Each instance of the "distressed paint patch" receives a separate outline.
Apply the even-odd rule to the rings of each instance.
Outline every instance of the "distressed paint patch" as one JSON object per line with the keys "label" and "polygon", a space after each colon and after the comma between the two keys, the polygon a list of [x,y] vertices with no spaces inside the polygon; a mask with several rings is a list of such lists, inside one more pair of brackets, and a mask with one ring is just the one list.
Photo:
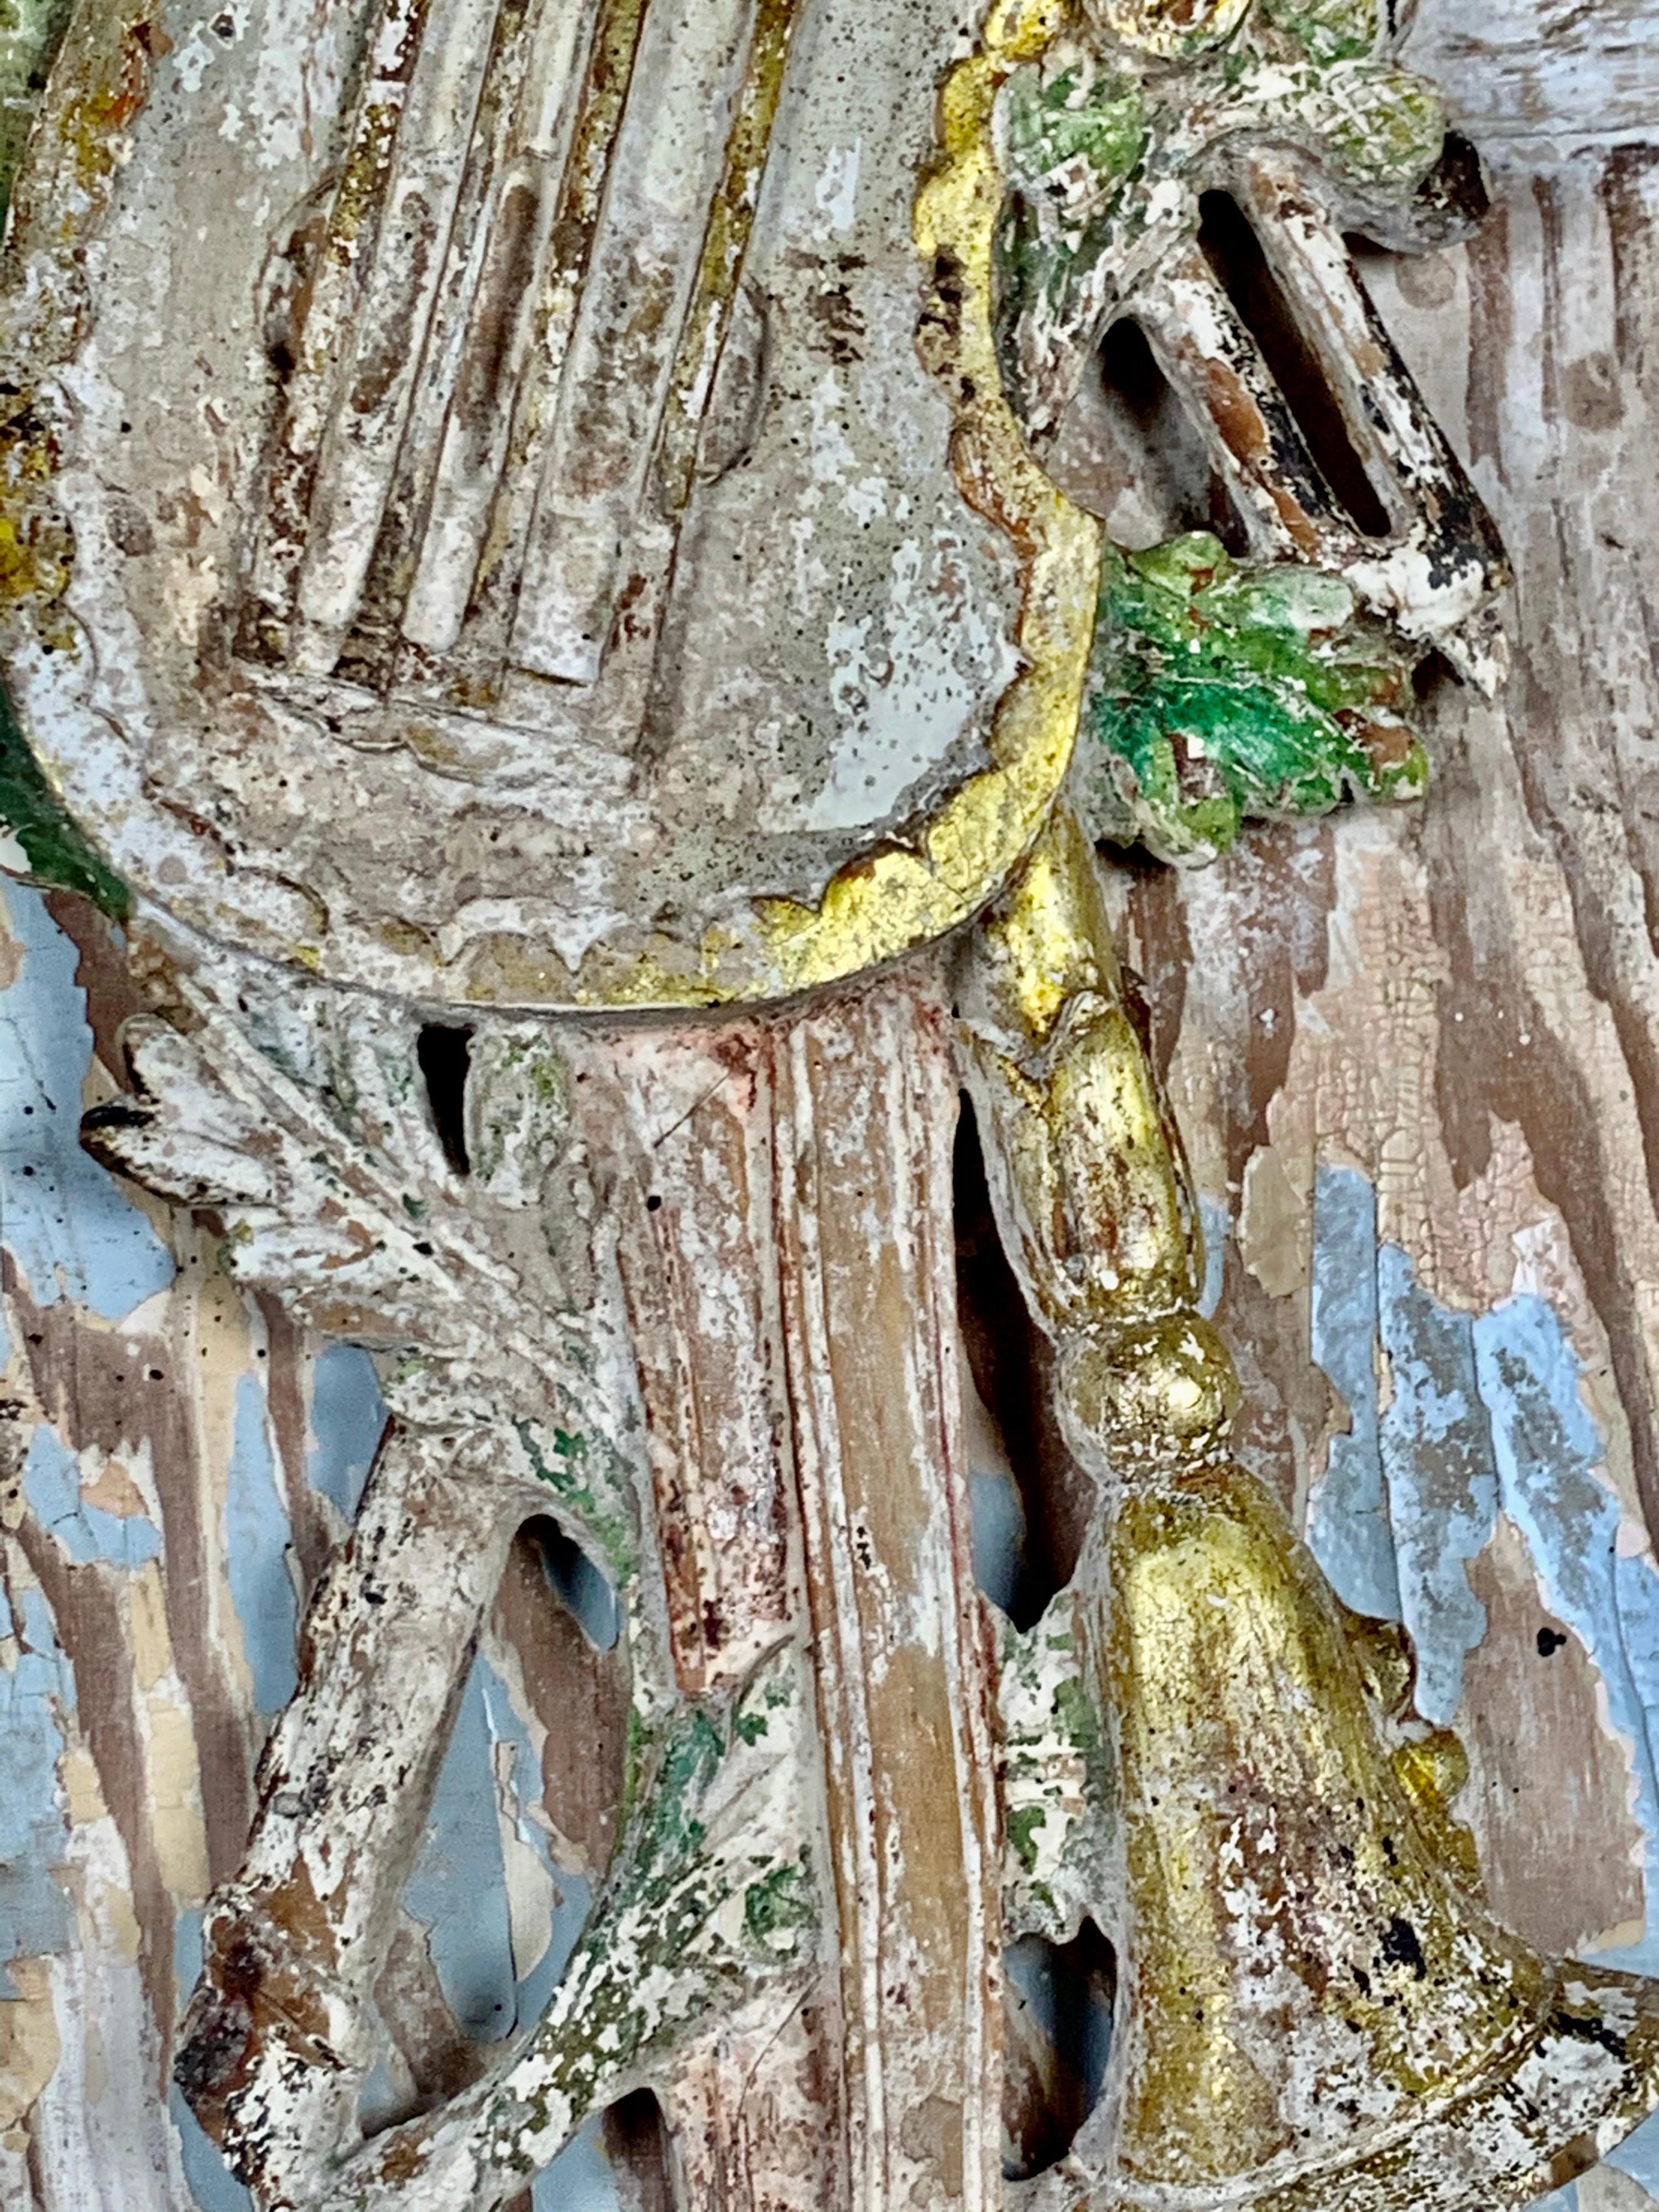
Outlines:
{"label": "distressed paint patch", "polygon": [[[1356,1170],[1322,1169],[1316,1184],[1313,1353],[1351,1405],[1351,1432],[1334,1439],[1329,1469],[1310,1505],[1309,1542],[1341,1595],[1358,1610],[1407,1621],[1418,1651],[1419,1711],[1444,1724],[1456,1711],[1464,1660],[1485,1631],[1484,1612],[1468,1583],[1466,1565],[1485,1548],[1500,1510],[1521,1533],[1547,1608],[1574,1631],[1601,1678],[1610,1725],[1632,1760],[1644,1852],[1647,1929],[1639,1942],[1604,1954],[1609,1962],[1649,1974],[1659,1968],[1659,1775],[1651,1717],[1659,1709],[1659,1573],[1645,1535],[1627,1516],[1605,1475],[1606,1445],[1583,1397],[1582,1366],[1563,1319],[1542,1297],[1522,1292],[1472,1319],[1437,1303],[1416,1283],[1409,1258],[1397,1245],[1376,1245],[1375,1190]],[[1371,1359],[1379,1344],[1387,1352],[1392,1395],[1382,1411]]]}
{"label": "distressed paint patch", "polygon": [[413,1869],[402,1893],[404,1907],[428,1929],[428,1947],[445,2000],[470,2038],[488,2043],[510,2033],[518,2016],[510,1920],[483,1663],[475,1660],[451,1730]]}
{"label": "distressed paint patch", "polygon": [[177,2131],[180,2161],[191,2201],[199,2212],[253,2212],[253,2199],[225,2165],[222,2153],[195,2119],[177,2086],[169,2088],[167,2109]]}
{"label": "distressed paint patch", "polygon": [[227,1575],[240,1626],[256,1709],[268,1721],[283,1709],[296,1688],[297,1599],[288,1562],[290,1526],[278,1487],[264,1392],[256,1376],[244,1374],[237,1383],[234,1426],[225,1510]]}
{"label": "distressed paint patch", "polygon": [[65,1747],[60,1716],[76,1707],[76,1683],[44,1595],[37,1588],[21,1592],[16,1654],[9,1665],[0,1664],[0,2002],[20,1995],[4,1970],[7,1960],[66,1950],[71,1942],[71,1917],[67,1897],[54,1872],[66,1864],[66,1806],[59,1781],[59,1762]]}
{"label": "distressed paint patch", "polygon": [[[1328,1472],[1310,1504],[1308,1540],[1341,1596],[1358,1612],[1404,1622],[1418,1654],[1417,1711],[1437,1725],[1450,1725],[1461,1700],[1464,1660],[1486,1632],[1486,1612],[1469,1585],[1467,1565],[1486,1548],[1494,1528],[1498,1489],[1487,1414],[1479,1390],[1470,1316],[1441,1304],[1418,1284],[1410,1257],[1395,1243],[1378,1244],[1376,1191],[1366,1177],[1349,1169],[1321,1169],[1316,1182],[1312,1332],[1313,1355],[1350,1405],[1350,1431],[1333,1438]],[[1387,1393],[1378,1386],[1377,1354],[1387,1361]]]}
{"label": "distressed paint patch", "polygon": [[20,2124],[52,2083],[62,2059],[63,2046],[53,1998],[53,1963],[49,1958],[17,1959],[0,1968],[0,2193],[9,2182],[21,2202],[27,2185],[24,2170],[28,2137]]}
{"label": "distressed paint patch", "polygon": [[[1409,1255],[1395,1243],[1378,1244],[1376,1190],[1367,1177],[1346,1168],[1321,1168],[1316,1182],[1312,1353],[1350,1406],[1350,1431],[1333,1438],[1328,1471],[1310,1502],[1308,1540],[1337,1589],[1356,1610],[1406,1621],[1418,1653],[1417,1706],[1430,1720],[1449,1723],[1460,1701],[1464,1660],[1486,1632],[1485,1611],[1468,1583],[1467,1566],[1489,1543],[1499,1510],[1520,1530],[1547,1606],[1577,1633],[1604,1683],[1609,1719],[1634,1765],[1645,1854],[1646,1933],[1638,1944],[1602,1954],[1607,1963],[1651,1974],[1659,1966],[1659,1789],[1651,1731],[1659,1705],[1659,1575],[1644,1534],[1627,1520],[1604,1474],[1606,1446],[1582,1395],[1582,1368],[1562,1316],[1534,1293],[1515,1296],[1475,1318],[1439,1304],[1417,1281]],[[1659,2193],[1659,2115],[1611,2154],[1607,2164]],[[1530,2212],[1588,2212],[1595,2175],[1542,2198]],[[1389,1389],[1385,1407],[1374,1362],[1385,1353]]]}
{"label": "distressed paint patch", "polygon": [[470,2036],[483,2042],[535,2026],[565,1969],[587,1918],[593,1894],[590,1881],[555,1863],[545,1817],[538,1818],[543,1784],[540,1759],[501,1674],[481,1653],[474,1660],[442,1764],[415,1867],[403,1894],[406,1910],[427,1926],[428,1948],[445,1998]]}
{"label": "distressed paint patch", "polygon": [[1485,1549],[1495,1525],[1498,1484],[1488,1421],[1479,1395],[1470,1316],[1440,1305],[1416,1281],[1408,1255],[1389,1243],[1377,1253],[1378,1324],[1392,1388],[1378,1429],[1403,1619],[1419,1656],[1415,1705],[1425,1720],[1450,1726],[1462,1697],[1464,1658],[1486,1633],[1486,1612],[1469,1585],[1466,1566]]}
{"label": "distressed paint patch", "polygon": [[22,956],[17,974],[0,995],[0,1234],[40,1304],[66,1297],[107,1320],[122,1320],[173,1279],[174,1262],[145,1214],[126,1196],[118,1182],[82,1150],[78,1140],[83,1086],[91,1064],[94,1042],[84,1018],[85,996],[74,981],[79,953],[52,919],[39,891],[0,881],[0,893]]}
{"label": "distressed paint patch", "polygon": [[37,1521],[76,1565],[99,1559],[131,1571],[161,1556],[161,1533],[145,1514],[116,1515],[82,1498],[81,1462],[47,1424],[35,1429],[24,1460],[23,1492]]}
{"label": "distressed paint patch", "polygon": [[[1464,1705],[1455,1724],[1469,1759],[1470,1782],[1463,1804],[1474,1826],[1497,1916],[1548,1956],[1589,1955],[1639,1934],[1644,1925],[1644,1833],[1634,1812],[1627,1747],[1605,1723],[1601,1680],[1578,1638],[1542,1603],[1534,1563],[1518,1528],[1500,1514],[1492,1542],[1471,1571],[1471,1582],[1488,1610],[1487,1634],[1467,1661]],[[1573,1879],[1563,1881],[1560,1839],[1572,1838]],[[1547,1808],[1541,1819],[1534,1783],[1549,1778]]]}
{"label": "distressed paint patch", "polygon": [[1306,1539],[1340,1598],[1357,1612],[1397,1621],[1402,1617],[1399,1573],[1381,1449],[1379,1397],[1374,1354],[1379,1332],[1376,1193],[1368,1179],[1353,1170],[1320,1168],[1314,1194],[1314,1257],[1310,1307],[1311,1354],[1347,1403],[1350,1430],[1332,1438],[1326,1474],[1310,1501]]}
{"label": "distressed paint patch", "polygon": [[313,1364],[309,1423],[313,1443],[307,1462],[307,1478],[313,1489],[329,1498],[349,1524],[355,1521],[364,1486],[389,1415],[372,1358],[362,1347],[334,1342],[321,1350]]}
{"label": "distressed paint patch", "polygon": [[1659,1966],[1659,1766],[1656,1766],[1652,1715],[1659,1710],[1659,1575],[1644,1534],[1626,1517],[1616,1495],[1602,1476],[1606,1445],[1581,1395],[1579,1361],[1563,1322],[1546,1300],[1529,1293],[1506,1301],[1474,1322],[1474,1340],[1481,1395],[1491,1413],[1502,1508],[1521,1531],[1532,1557],[1547,1606],[1577,1634],[1603,1680],[1611,1725],[1628,1747],[1637,1782],[1637,1815],[1645,1834],[1646,1931],[1638,1943],[1606,1954],[1607,1962],[1651,1975]]}
{"label": "distressed paint patch", "polygon": [[[230,2172],[218,2146],[204,2133],[176,2085],[168,2087],[167,2108],[178,2137],[180,2164],[197,2212],[253,2212],[253,2199]],[[174,1984],[182,2008],[202,1972],[204,1910],[193,1906],[179,1911],[174,1925],[173,1957]]]}
{"label": "distressed paint patch", "polygon": [[[879,813],[891,812],[959,740],[975,695],[1000,695],[1018,672],[1019,659],[1009,641],[969,605],[957,609],[956,653],[947,659],[939,654],[939,606],[956,599],[966,565],[961,540],[940,530],[927,543],[915,535],[900,539],[890,556],[890,592],[884,617],[837,608],[824,627],[830,699],[846,743],[834,753],[830,775],[806,812],[805,826],[817,831],[852,831]],[[849,502],[868,495],[883,512],[885,489],[877,477],[842,495]],[[816,485],[805,500],[810,513],[830,487]]]}
{"label": "distressed paint patch", "polygon": [[481,1691],[496,1788],[519,2028],[529,2029],[540,2019],[579,1939],[592,1902],[592,1884],[582,1875],[561,1868],[553,1858],[549,1824],[542,1809],[543,1769],[526,1721],[515,1707],[507,1682],[480,1653],[473,1669]]}

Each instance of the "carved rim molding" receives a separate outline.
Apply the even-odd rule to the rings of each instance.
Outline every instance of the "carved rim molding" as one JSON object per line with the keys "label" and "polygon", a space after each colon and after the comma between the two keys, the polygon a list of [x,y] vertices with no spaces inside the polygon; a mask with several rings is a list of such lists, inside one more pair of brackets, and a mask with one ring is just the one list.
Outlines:
{"label": "carved rim molding", "polygon": [[[493,821],[529,820],[523,896],[494,897],[498,926],[471,933],[434,905],[423,927],[406,923],[343,876],[325,895],[257,847],[264,791],[245,775],[216,811],[198,792],[213,780],[213,727],[179,738],[150,702],[122,723],[138,684],[112,677],[110,639],[126,628],[142,664],[159,651],[132,623],[117,563],[99,561],[109,519],[86,507],[86,480],[100,472],[64,390],[88,374],[88,331],[111,308],[85,262],[112,255],[111,216],[132,211],[100,117],[131,130],[155,102],[161,64],[148,26],[75,25],[17,187],[16,237],[0,347],[19,373],[1,495],[15,555],[5,581],[3,640],[21,732],[49,785],[6,809],[14,821],[61,807],[90,842],[80,873],[188,968],[213,961],[216,945],[412,1000],[526,1009],[680,1008],[777,1000],[869,970],[958,927],[992,899],[1042,828],[1070,763],[1095,616],[1103,528],[1042,474],[999,381],[993,326],[992,251],[1004,185],[992,137],[993,103],[1010,70],[1042,50],[1066,11],[1041,1],[994,9],[977,53],[956,66],[936,94],[935,163],[915,202],[914,241],[894,241],[913,277],[923,391],[943,388],[937,472],[966,532],[983,516],[1002,547],[1000,675],[981,689],[953,750],[919,781],[915,805],[853,836],[811,898],[765,894],[769,862],[757,850],[720,900],[692,895],[670,919],[613,912],[573,958],[568,939],[538,916],[548,872],[574,871],[542,857],[558,826],[519,773],[465,765]],[[708,222],[704,265],[719,235],[728,261],[685,305],[687,327],[716,359],[729,334],[795,9],[773,8],[752,26],[748,83],[732,134],[726,173]],[[234,605],[204,608],[192,679],[228,730],[261,694],[238,664],[262,648],[245,604],[234,645],[210,635],[238,622]],[[301,709],[319,720],[335,673],[307,666],[297,619],[283,636],[287,690],[260,745],[286,744]],[[365,182],[350,139],[330,221],[339,229],[349,192],[387,191],[392,157],[380,142]],[[352,836],[354,812],[325,765],[311,769],[314,805]],[[412,76],[407,51],[447,15],[434,6],[401,9],[398,68]],[[274,525],[268,512],[240,550],[247,592],[257,595]],[[362,137],[386,88],[359,87],[355,128]],[[405,781],[417,808],[434,786],[423,759]],[[471,725],[490,737],[515,711],[496,702]],[[744,124],[762,152],[732,180]],[[688,483],[702,425],[681,435]],[[559,689],[544,681],[535,711]]]}

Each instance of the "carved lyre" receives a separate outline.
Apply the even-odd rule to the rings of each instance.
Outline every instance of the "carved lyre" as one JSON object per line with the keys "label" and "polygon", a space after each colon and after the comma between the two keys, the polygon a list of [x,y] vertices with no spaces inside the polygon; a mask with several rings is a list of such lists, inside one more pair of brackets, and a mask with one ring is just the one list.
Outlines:
{"label": "carved lyre", "polygon": [[[35,873],[89,890],[124,921],[150,1012],[128,1024],[131,1094],[87,1117],[100,1156],[219,1223],[228,1270],[377,1357],[392,1419],[355,1528],[312,1601],[300,1688],[266,1747],[246,1859],[215,1899],[177,2078],[260,2207],[483,2212],[518,2193],[588,2117],[641,2087],[660,2097],[684,2205],[1478,2212],[1569,2179],[1659,2101],[1659,1989],[1532,1954],[1487,1914],[1455,1796],[1458,1746],[1412,1717],[1409,1650],[1342,1610],[1267,1494],[1228,1455],[1237,1382],[1198,1304],[1201,1245],[1181,1152],[1103,916],[1097,842],[1206,859],[1246,820],[1419,790],[1410,677],[1430,649],[1480,684],[1501,676],[1497,536],[1365,297],[1344,233],[1410,248],[1479,214],[1479,170],[1367,0],[998,0],[981,22],[949,0],[383,0],[302,44],[279,0],[225,14],[200,52],[82,0],[20,175],[5,298],[7,672],[25,731],[5,757],[5,814]],[[629,1721],[620,1832],[586,1929],[544,2014],[460,2092],[361,2127],[381,1967],[461,1674],[517,1526],[550,1513],[615,1586]],[[963,1083],[976,1099],[1000,1237],[1053,1359],[1055,1419],[1097,1508],[1078,1572],[1029,1634],[994,1626],[973,1588],[952,1259],[950,1142]],[[1238,528],[1130,550],[1058,484],[1054,434],[1119,321],[1136,320],[1210,453]],[[1070,1942],[1089,1922],[1115,1963],[1111,2048],[1097,2104],[1041,2172],[1001,2135],[1003,1954],[1019,1937]],[[1365,495],[1334,484],[1200,244],[1200,198],[1221,191],[1241,209],[1346,427]],[[447,1111],[422,1079],[438,1031],[465,1081]]]}

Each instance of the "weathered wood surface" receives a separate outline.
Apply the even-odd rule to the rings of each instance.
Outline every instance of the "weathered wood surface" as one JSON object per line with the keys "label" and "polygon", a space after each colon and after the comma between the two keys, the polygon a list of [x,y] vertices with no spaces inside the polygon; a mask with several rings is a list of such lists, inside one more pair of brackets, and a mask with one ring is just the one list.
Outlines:
{"label": "weathered wood surface", "polygon": [[973,1585],[954,1305],[951,1136],[955,1084],[950,1019],[934,968],[792,1018],[753,1019],[670,1036],[627,1031],[586,1051],[581,1110],[592,1155],[621,1150],[612,1198],[624,1223],[620,1260],[639,1351],[677,1672],[688,1693],[742,1677],[779,1638],[795,1634],[812,1652],[817,1675],[827,1853],[842,1933],[840,1972],[734,2033],[716,2032],[678,2072],[667,2100],[687,2207],[732,2203],[763,2212],[995,2206],[1000,2177],[985,2160],[1001,2096],[1000,2017],[993,1970],[1000,1891],[990,1728],[991,1638]]}
{"label": "weathered wood surface", "polygon": [[1620,143],[1650,143],[1654,130],[1654,87],[1659,67],[1659,17],[1647,0],[1597,0],[1589,8],[1574,0],[1494,0],[1476,9],[1450,0],[1423,0],[1400,13],[1412,20],[1407,50],[1413,63],[1449,92],[1461,127],[1499,159],[1509,143],[1536,161]]}
{"label": "weathered wood surface", "polygon": [[[1412,261],[1368,258],[1364,269],[1394,335],[1497,518],[1516,567],[1515,674],[1495,706],[1446,686],[1428,710],[1435,781],[1424,806],[1259,834],[1202,874],[1120,873],[1127,950],[1146,977],[1178,1115],[1222,1249],[1218,1316],[1246,1380],[1245,1455],[1306,1516],[1325,1565],[1351,1603],[1405,1619],[1419,1645],[1419,1706],[1464,1733],[1474,1771],[1463,1801],[1499,1911],[1536,1942],[1642,1965],[1659,1962],[1659,1801],[1650,1748],[1659,1583],[1649,1532],[1659,1528],[1659,949],[1653,747],[1659,724],[1659,568],[1652,534],[1659,426],[1659,153],[1624,138],[1654,109],[1656,18],[1638,7],[1592,66],[1553,10],[1424,11],[1412,51],[1430,57],[1490,155],[1495,210],[1474,246]],[[1580,2212],[1659,2197],[1659,2130],[1577,2186]]]}
{"label": "weathered wood surface", "polygon": [[[1659,1581],[1647,1532],[1659,1518],[1659,811],[1656,777],[1659,395],[1659,157],[1638,142],[1655,115],[1659,22],[1650,8],[1467,9],[1425,2],[1411,46],[1494,158],[1495,216],[1475,246],[1415,262],[1365,264],[1392,330],[1496,515],[1517,565],[1516,677],[1494,708],[1448,689],[1432,704],[1435,786],[1423,807],[1252,836],[1206,874],[1119,870],[1121,915],[1218,1240],[1220,1319],[1245,1371],[1245,1454],[1304,1514],[1343,1595],[1407,1620],[1422,1654],[1420,1702],[1464,1732],[1474,1767],[1465,1800],[1500,1911],[1534,1942],[1659,1966],[1659,1785],[1649,1740],[1659,1699]],[[308,1340],[227,1288],[204,1228],[106,1179],[75,1151],[77,1107],[112,1088],[82,1026],[71,945],[33,895],[9,892],[0,1091],[9,1411],[3,1550],[10,1634],[0,1652],[0,2203],[38,2212],[217,2212],[246,2202],[165,2087],[173,2021],[193,1975],[201,1901],[241,1855],[258,1741],[290,1688],[301,1602],[346,1524],[380,1423],[367,1363]],[[538,1554],[520,1547],[480,1645],[380,2000],[419,2088],[467,2080],[483,2040],[532,2015],[574,1937],[615,1814],[621,1704],[601,1655],[544,1593]],[[627,2113],[584,2137],[534,2192],[540,2211],[660,2202],[650,2128]],[[743,2127],[798,2124],[811,2039],[775,2051],[772,2118],[706,2110],[704,2172],[743,2157]],[[1577,2212],[1627,2212],[1659,2197],[1659,2132],[1577,2186]],[[120,969],[84,908],[52,902],[84,945],[88,1014],[112,1066]],[[688,1591],[720,1570],[719,1542],[683,1569]],[[711,1425],[762,1420],[755,1407],[709,1406]]]}

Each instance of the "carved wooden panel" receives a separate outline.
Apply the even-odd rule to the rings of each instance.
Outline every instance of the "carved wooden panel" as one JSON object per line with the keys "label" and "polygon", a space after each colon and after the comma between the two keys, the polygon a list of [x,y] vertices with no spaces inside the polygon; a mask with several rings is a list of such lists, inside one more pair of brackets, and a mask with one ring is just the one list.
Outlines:
{"label": "carved wooden panel", "polygon": [[[88,899],[9,885],[0,975],[0,1241],[4,1249],[8,1635],[0,1642],[0,2201],[33,2211],[238,2212],[251,2201],[169,2080],[216,1908],[185,2086],[210,2120],[254,2082],[282,2124],[240,2140],[264,2202],[313,2201],[307,2159],[370,2130],[344,2181],[361,2203],[510,2202],[538,2211],[1145,2203],[1122,2143],[1155,2159],[1170,2114],[1200,2192],[1247,2139],[1281,2155],[1263,2107],[1226,2105],[1173,1984],[1145,1966],[1147,1917],[1179,1915],[1111,1821],[1154,1837],[1172,1735],[1252,1711],[1271,1735],[1290,1661],[1249,1698],[1237,1622],[1164,1642],[1144,1627],[1172,1590],[1190,1620],[1278,1604],[1316,1689],[1370,1717],[1356,1758],[1407,1809],[1432,1872],[1363,1869],[1349,1885],[1418,1883],[1386,1962],[1415,2023],[1412,1946],[1480,1938],[1491,1975],[1527,1979],[1524,1947],[1659,1971],[1657,1183],[1646,750],[1656,723],[1652,507],[1659,163],[1649,13],[1490,10],[1478,26],[1425,0],[1406,47],[1486,152],[1493,207],[1467,242],[1360,248],[1271,145],[1206,176],[1196,242],[1149,263],[1116,328],[1063,360],[1066,325],[1018,325],[1055,479],[1125,550],[1212,531],[1221,564],[1310,557],[1347,593],[1380,689],[1347,789],[1403,795],[1431,763],[1423,803],[1218,832],[1189,780],[1169,804],[1114,766],[1104,709],[1073,787],[1096,828],[1216,850],[1204,870],[1109,849],[1105,907],[1143,983],[1206,1237],[1197,1273],[1180,1164],[1143,1078],[1134,987],[1039,873],[970,945],[947,943],[854,988],[691,1020],[592,1018],[545,1030],[520,1011],[610,988],[636,997],[819,986],[893,947],[855,933],[796,958],[825,883],[922,793],[937,881],[891,848],[909,939],[946,929],[994,887],[962,888],[936,824],[1015,758],[1007,686],[1064,659],[1018,589],[1007,509],[969,514],[957,494],[982,418],[927,314],[914,347],[915,185],[941,79],[970,53],[976,17],[804,3],[389,8],[373,27],[336,145],[309,143],[297,88],[347,76],[336,15],[285,15],[293,51],[254,64],[234,5],[210,21],[106,25],[104,89],[64,130],[65,190],[100,191],[139,78],[185,104],[232,65],[270,104],[265,136],[224,95],[239,177],[281,173],[282,248],[234,301],[179,261],[130,279],[126,342],[76,361],[91,445],[64,495],[88,549],[155,625],[143,666],[169,661],[164,712],[107,650],[88,681],[50,640],[24,672],[36,726],[144,726],[180,854],[221,841],[237,925],[295,943],[343,982],[271,987],[257,960],[158,1028],[154,975]],[[860,574],[895,575],[894,489],[921,437],[933,504],[912,628],[784,669],[767,701],[699,664],[699,564],[736,562],[754,623],[785,597],[794,526],[826,495],[871,508]],[[1176,1375],[1189,1455],[1207,1466],[1241,1388],[1234,1438],[1342,1600],[1408,1632],[1417,1659],[1310,1595],[1311,1569],[1217,1475],[1213,1522],[1254,1565],[1206,1583],[1170,1510],[1129,1543],[1091,1521],[1091,1457]],[[1386,653],[1364,624],[1476,547],[1418,646],[1495,675],[1498,537],[1516,572],[1509,689],[1490,698]],[[1114,1687],[1120,1761],[1109,1819],[1088,1733],[1051,1729],[1083,1675],[1020,1630],[1083,1562],[1048,1620]],[[799,93],[858,36],[933,58],[914,89],[828,122]],[[1551,2212],[1632,2212],[1659,2197],[1651,2125],[1550,2200]],[[1505,2171],[1490,2113],[1353,2204],[1437,2202],[1460,2157]],[[568,2032],[583,2007],[690,2023],[647,2075]],[[1233,1899],[1232,1939],[1280,1912],[1264,1875],[1289,1818],[1241,1814],[1249,1877],[1189,1892]],[[690,1810],[677,1856],[638,1825],[646,1736]],[[133,500],[120,441],[167,448],[191,496],[165,515]],[[1281,1990],[1239,2029],[1261,2080],[1302,2045]],[[1154,1330],[1135,1303],[1134,1205],[1165,1208]],[[82,1108],[126,1159],[207,1209],[168,1206],[80,1150]],[[1444,1900],[1472,1831],[1496,1922],[1461,1921]],[[714,1935],[663,1935],[662,1899],[714,1882]],[[1042,991],[1000,998],[996,947],[1042,940]],[[33,592],[67,550],[46,529],[0,551]],[[763,501],[740,465],[763,436],[805,442]],[[1311,1823],[1295,1863],[1370,1849],[1367,1824]],[[1285,299],[1331,340],[1316,375],[1283,354]],[[74,796],[94,823],[115,821],[89,736]],[[355,986],[422,978],[421,1004],[365,1014]],[[179,240],[220,185],[164,177]],[[1016,776],[996,787],[1008,852],[1033,831]],[[694,828],[702,873],[679,910],[661,901]],[[1079,1151],[1113,1114],[1134,1142],[1103,1168]],[[764,880],[726,867],[763,813]],[[257,437],[213,390],[269,398]],[[1343,396],[1346,456],[1308,391]]]}

